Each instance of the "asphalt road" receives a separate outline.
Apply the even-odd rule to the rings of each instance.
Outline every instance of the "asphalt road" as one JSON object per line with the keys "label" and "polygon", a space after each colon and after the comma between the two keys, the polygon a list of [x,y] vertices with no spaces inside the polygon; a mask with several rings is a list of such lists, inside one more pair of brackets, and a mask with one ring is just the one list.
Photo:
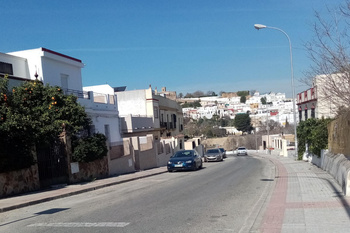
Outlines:
{"label": "asphalt road", "polygon": [[7,212],[0,214],[0,232],[21,232],[25,233],[58,232],[73,232],[77,233],[96,232],[118,232],[139,233],[150,232],[154,233],[161,232],[248,232],[258,228],[264,208],[264,204],[267,200],[273,187],[270,180],[274,178],[274,165],[267,160],[249,155],[240,157],[230,156],[222,162],[204,163],[204,168],[199,171],[166,173],[86,193]]}

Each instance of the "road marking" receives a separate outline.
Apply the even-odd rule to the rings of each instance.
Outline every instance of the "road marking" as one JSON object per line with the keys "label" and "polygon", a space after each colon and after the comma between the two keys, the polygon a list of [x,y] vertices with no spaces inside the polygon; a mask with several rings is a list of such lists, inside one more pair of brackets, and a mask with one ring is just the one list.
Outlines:
{"label": "road marking", "polygon": [[37,223],[28,225],[28,227],[63,227],[74,228],[78,227],[82,228],[97,227],[124,227],[130,224],[131,223],[125,222],[100,222],[96,223],[82,222],[70,222],[66,223]]}

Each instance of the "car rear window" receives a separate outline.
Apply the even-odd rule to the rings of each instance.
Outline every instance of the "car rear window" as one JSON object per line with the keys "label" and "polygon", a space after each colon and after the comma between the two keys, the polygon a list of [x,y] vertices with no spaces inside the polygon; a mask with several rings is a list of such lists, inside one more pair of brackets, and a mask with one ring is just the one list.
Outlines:
{"label": "car rear window", "polygon": [[220,151],[217,149],[211,149],[206,151],[208,152],[206,153],[217,153]]}

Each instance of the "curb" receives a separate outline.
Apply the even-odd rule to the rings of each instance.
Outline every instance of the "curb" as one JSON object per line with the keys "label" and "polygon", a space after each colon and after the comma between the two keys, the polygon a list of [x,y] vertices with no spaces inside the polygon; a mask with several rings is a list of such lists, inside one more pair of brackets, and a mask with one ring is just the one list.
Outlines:
{"label": "curb", "polygon": [[12,210],[21,208],[46,202],[70,196],[77,195],[82,193],[96,190],[111,186],[128,182],[153,176],[165,173],[167,173],[167,171],[160,171],[162,172],[158,172],[138,177],[131,178],[119,181],[117,181],[105,184],[97,185],[97,186],[84,189],[76,191],[71,191],[73,192],[63,194],[59,194],[55,196],[39,199],[41,200],[30,201],[20,204],[15,204],[11,206],[2,208],[0,208],[0,213],[6,212]]}

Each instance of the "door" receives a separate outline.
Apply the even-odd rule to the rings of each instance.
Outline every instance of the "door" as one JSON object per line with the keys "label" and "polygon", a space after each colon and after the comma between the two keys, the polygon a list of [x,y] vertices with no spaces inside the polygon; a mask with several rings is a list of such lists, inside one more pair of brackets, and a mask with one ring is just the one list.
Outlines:
{"label": "door", "polygon": [[42,188],[52,186],[50,185],[65,184],[68,182],[68,167],[66,154],[65,147],[64,143],[59,140],[57,140],[50,145],[46,147],[37,147],[37,155],[39,175],[40,184]]}

